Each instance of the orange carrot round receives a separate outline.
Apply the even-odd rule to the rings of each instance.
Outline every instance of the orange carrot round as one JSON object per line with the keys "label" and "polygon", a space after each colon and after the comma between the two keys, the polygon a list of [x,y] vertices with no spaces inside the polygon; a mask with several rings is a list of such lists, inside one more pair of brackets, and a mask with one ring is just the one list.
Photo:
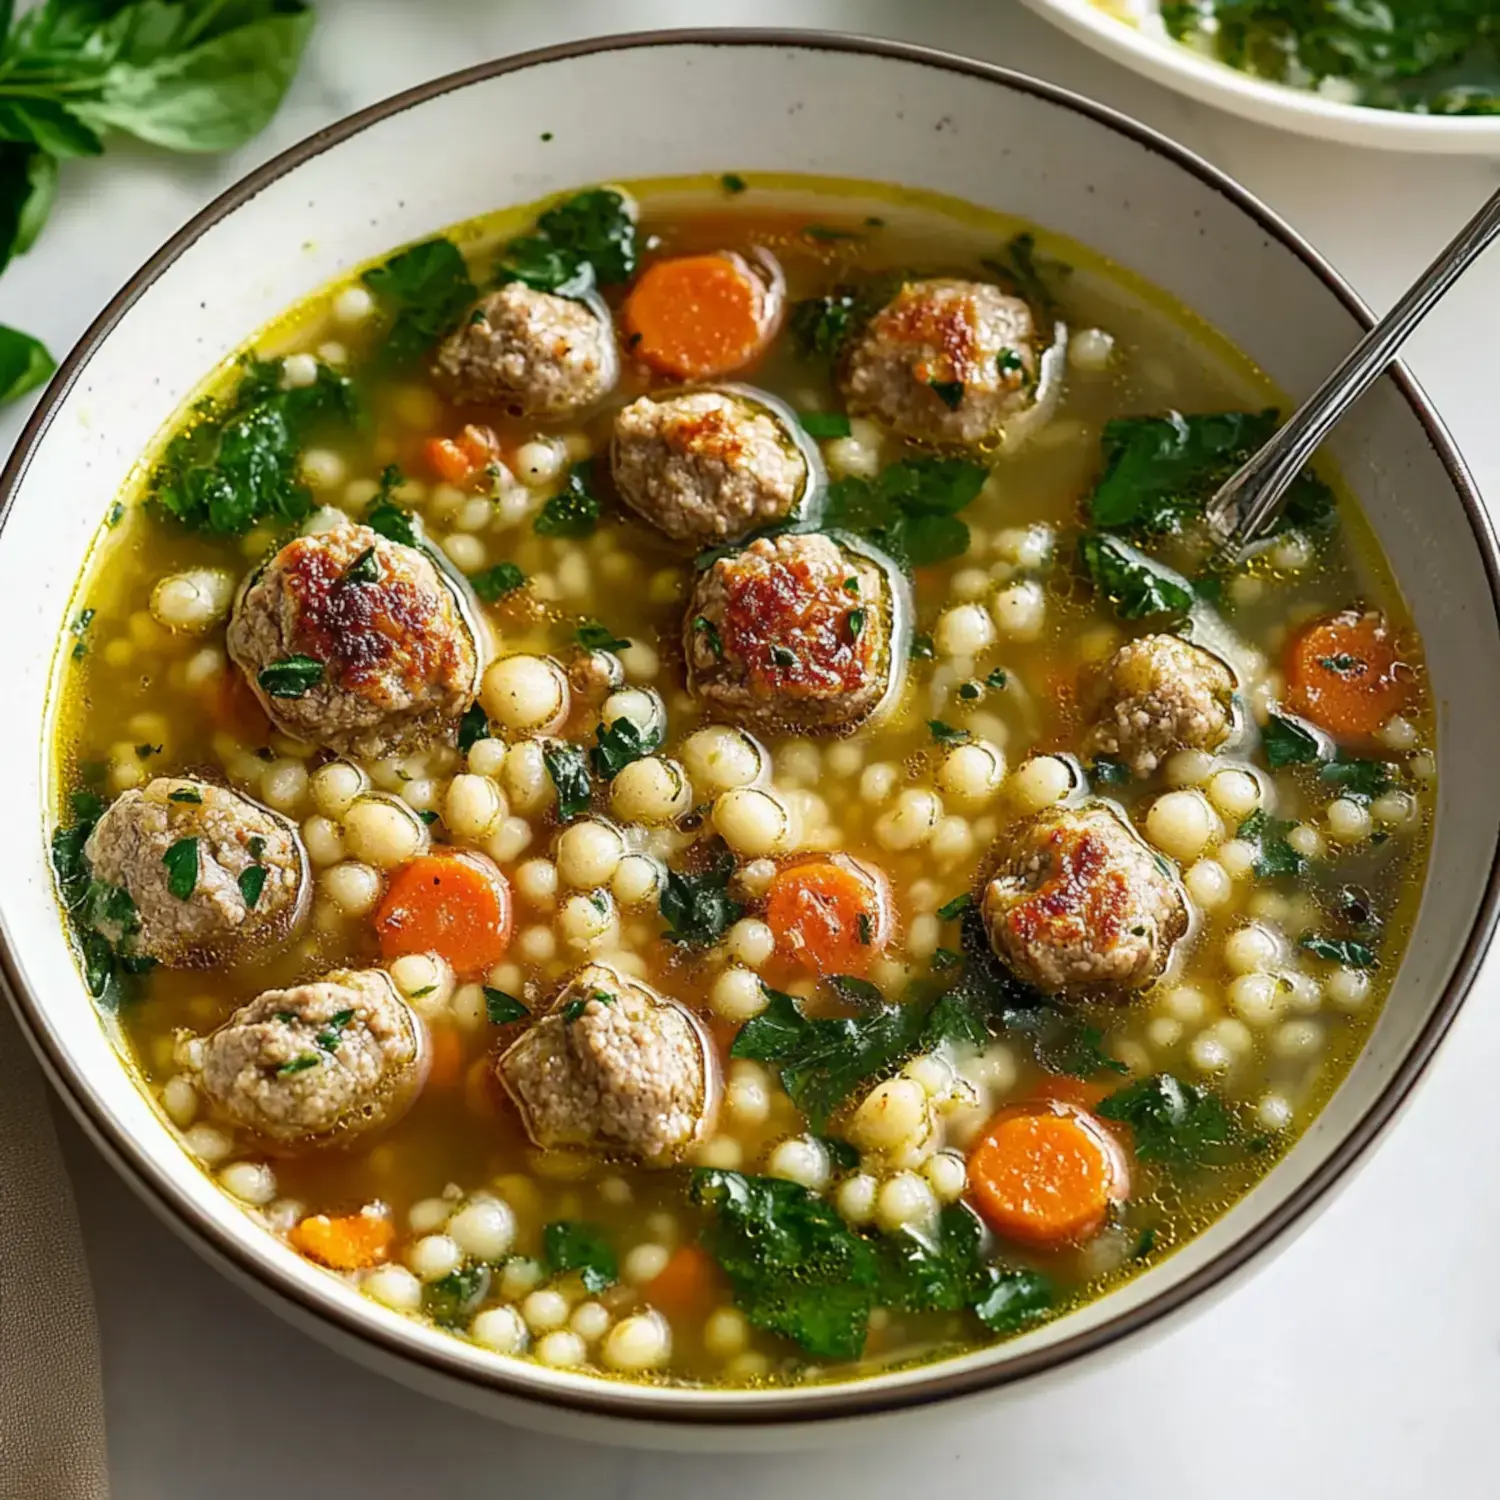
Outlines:
{"label": "orange carrot round", "polygon": [[998,1112],[968,1156],[970,1188],[980,1214],[1001,1237],[1041,1250],[1059,1249],[1085,1240],[1101,1227],[1111,1203],[1127,1196],[1129,1174],[1124,1152],[1106,1128],[1087,1111],[1061,1101],[1035,1106],[1013,1106]]}
{"label": "orange carrot round", "polygon": [[673,1319],[701,1318],[711,1311],[718,1299],[719,1275],[712,1257],[699,1245],[690,1243],[682,1246],[674,1252],[662,1270],[642,1288],[645,1300],[658,1311]]}
{"label": "orange carrot round", "polygon": [[847,856],[836,856],[793,865],[776,874],[767,891],[766,919],[775,938],[777,955],[785,962],[823,974],[865,974],[892,940],[893,918],[889,883],[882,870]]}
{"label": "orange carrot round", "polygon": [[395,1228],[385,1216],[358,1213],[351,1215],[331,1218],[321,1214],[302,1219],[290,1232],[289,1240],[293,1247],[309,1259],[336,1270],[355,1270],[374,1266],[386,1260],[395,1238]]}
{"label": "orange carrot round", "polygon": [[480,974],[501,960],[508,948],[512,927],[512,905],[509,884],[490,859],[468,850],[421,855],[396,870],[374,919],[383,957],[388,961],[407,954],[434,953],[446,960],[459,977]]}
{"label": "orange carrot round", "polygon": [[1314,621],[1297,634],[1288,645],[1284,662],[1289,706],[1337,739],[1366,740],[1406,704],[1411,679],[1383,615],[1350,610]]}
{"label": "orange carrot round", "polygon": [[699,380],[724,375],[742,368],[759,354],[772,330],[767,286],[741,257],[727,251],[663,259],[648,267],[637,280],[623,307],[627,349],[657,372],[681,380]]}

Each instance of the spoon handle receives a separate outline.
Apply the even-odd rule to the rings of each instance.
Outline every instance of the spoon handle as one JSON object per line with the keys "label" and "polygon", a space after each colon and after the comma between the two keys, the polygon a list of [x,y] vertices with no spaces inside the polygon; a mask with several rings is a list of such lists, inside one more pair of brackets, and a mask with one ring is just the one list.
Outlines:
{"label": "spoon handle", "polygon": [[1383,374],[1410,333],[1458,277],[1500,234],[1500,194],[1498,190],[1388,313],[1371,330],[1312,395],[1241,470],[1223,485],[1207,506],[1207,519],[1215,534],[1224,538],[1226,550],[1234,551],[1253,541],[1278,511],[1287,490],[1349,407]]}

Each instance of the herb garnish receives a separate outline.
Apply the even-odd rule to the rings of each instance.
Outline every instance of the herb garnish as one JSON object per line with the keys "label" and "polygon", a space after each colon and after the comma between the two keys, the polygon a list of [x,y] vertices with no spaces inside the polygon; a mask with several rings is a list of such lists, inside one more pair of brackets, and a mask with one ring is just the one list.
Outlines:
{"label": "herb garnish", "polygon": [[269,696],[290,699],[299,699],[324,681],[325,667],[323,663],[309,656],[299,654],[286,657],[272,663],[260,671],[256,680]]}
{"label": "herb garnish", "polygon": [[532,525],[537,534],[557,538],[578,539],[593,534],[602,509],[593,489],[592,460],[586,460],[572,466],[562,489],[548,499]]}
{"label": "herb garnish", "polygon": [[630,639],[617,637],[612,631],[596,620],[589,620],[576,629],[576,639],[579,645],[590,651],[621,652],[631,645]]}
{"label": "herb garnish", "polygon": [[663,935],[667,941],[685,946],[705,947],[717,942],[744,913],[744,907],[728,894],[728,885],[736,866],[733,855],[721,846],[706,869],[697,873],[667,870],[659,898],[659,911],[669,928]]}
{"label": "herb garnish", "polygon": [[525,1019],[531,1014],[529,1008],[515,997],[497,988],[483,985],[483,994],[485,1002],[487,1019],[493,1025],[501,1026]]}
{"label": "herb garnish", "polygon": [[476,595],[483,603],[492,604],[527,585],[527,575],[514,562],[504,561],[469,577],[469,582]]}
{"label": "herb garnish", "polygon": [[585,753],[582,749],[563,740],[547,740],[543,753],[544,763],[557,793],[559,818],[565,821],[577,816],[589,808],[592,790]]}
{"label": "herb garnish", "polygon": [[799,415],[800,424],[809,435],[818,440],[838,439],[848,437],[852,431],[849,417],[845,414],[833,412],[804,412]]}
{"label": "herb garnish", "polygon": [[197,886],[199,866],[199,838],[193,835],[176,841],[162,854],[161,861],[168,871],[167,885],[169,893],[180,902],[189,900]]}
{"label": "herb garnish", "polygon": [[255,864],[243,869],[237,878],[237,884],[247,908],[256,909],[268,877],[268,871],[263,865]]}
{"label": "herb garnish", "polygon": [[552,1272],[578,1272],[586,1290],[596,1294],[618,1281],[618,1265],[616,1257],[598,1226],[576,1221],[557,1221],[547,1224],[543,1232],[544,1259]]}

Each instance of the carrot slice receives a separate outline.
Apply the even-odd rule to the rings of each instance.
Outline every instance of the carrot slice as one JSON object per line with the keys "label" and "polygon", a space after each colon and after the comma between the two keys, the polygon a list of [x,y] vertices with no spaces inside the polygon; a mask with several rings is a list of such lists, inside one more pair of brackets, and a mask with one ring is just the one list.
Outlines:
{"label": "carrot slice", "polygon": [[309,1259],[336,1270],[355,1270],[377,1265],[386,1260],[395,1238],[395,1229],[390,1220],[382,1216],[358,1213],[334,1218],[321,1214],[302,1219],[289,1233],[291,1245]]}
{"label": "carrot slice", "polygon": [[1400,659],[1397,645],[1382,615],[1349,610],[1320,619],[1306,626],[1288,645],[1284,662],[1289,705],[1335,738],[1360,740],[1369,738],[1407,703],[1411,675]]}
{"label": "carrot slice", "polygon": [[1128,1195],[1128,1169],[1123,1150],[1102,1124],[1085,1110],[1060,1101],[1038,1106],[1016,1106],[999,1111],[968,1156],[969,1182],[980,1214],[1000,1236],[1039,1249],[1056,1249],[1085,1240],[1102,1226],[1110,1204]]}
{"label": "carrot slice", "polygon": [[644,1299],[658,1311],[673,1319],[700,1317],[707,1314],[718,1300],[719,1277],[716,1265],[709,1254],[698,1244],[686,1244],[676,1250],[658,1275],[643,1287]]}
{"label": "carrot slice", "polygon": [[385,960],[416,953],[434,953],[446,960],[458,976],[473,976],[498,963],[508,949],[512,927],[512,905],[509,884],[491,860],[471,851],[427,854],[410,861],[396,870],[374,920]]}
{"label": "carrot slice", "polygon": [[785,962],[823,974],[865,974],[890,942],[893,928],[892,905],[888,880],[881,870],[843,855],[796,864],[777,873],[767,891],[766,919],[776,940],[776,952]]}
{"label": "carrot slice", "polygon": [[726,252],[677,257],[658,261],[643,271],[624,304],[623,315],[629,350],[655,370],[676,379],[694,380],[723,375],[742,368],[762,350],[770,332],[767,288],[740,256]]}
{"label": "carrot slice", "polygon": [[492,430],[471,424],[464,427],[457,438],[433,437],[423,445],[423,459],[433,473],[446,482],[458,486],[469,483],[499,457],[499,441]]}

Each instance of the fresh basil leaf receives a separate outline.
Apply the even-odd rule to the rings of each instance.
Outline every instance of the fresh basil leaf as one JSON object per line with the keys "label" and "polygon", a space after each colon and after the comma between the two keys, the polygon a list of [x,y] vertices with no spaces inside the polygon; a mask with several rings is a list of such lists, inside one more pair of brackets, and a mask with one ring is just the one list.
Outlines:
{"label": "fresh basil leaf", "polygon": [[440,236],[408,248],[361,277],[390,320],[380,357],[383,362],[396,368],[417,364],[440,339],[453,329],[478,295],[461,252],[453,242]]}
{"label": "fresh basil leaf", "polygon": [[1111,603],[1121,618],[1131,620],[1167,615],[1181,616],[1189,613],[1194,601],[1193,589],[1182,576],[1117,538],[1100,533],[1087,533],[1079,541],[1079,555],[1086,573],[1095,586]]}
{"label": "fresh basil leaf", "polygon": [[325,680],[325,664],[309,656],[298,654],[275,661],[260,671],[256,680],[269,696],[288,699],[300,699]]}
{"label": "fresh basil leaf", "polygon": [[544,1259],[549,1269],[555,1272],[578,1272],[586,1290],[596,1294],[616,1283],[619,1278],[617,1259],[605,1236],[605,1232],[598,1226],[576,1221],[556,1221],[546,1225],[543,1232]]}

